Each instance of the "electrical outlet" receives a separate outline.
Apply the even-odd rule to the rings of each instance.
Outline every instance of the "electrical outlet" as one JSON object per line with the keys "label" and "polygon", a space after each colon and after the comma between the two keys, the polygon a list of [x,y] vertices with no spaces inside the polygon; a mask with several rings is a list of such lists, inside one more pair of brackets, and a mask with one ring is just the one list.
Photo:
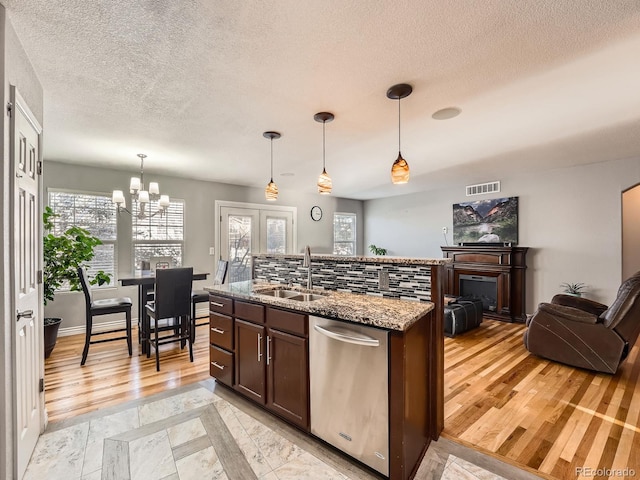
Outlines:
{"label": "electrical outlet", "polygon": [[442,233],[446,235],[448,232],[448,227],[444,226],[443,228],[442,226]]}
{"label": "electrical outlet", "polygon": [[214,247],[210,247],[209,250],[209,255],[211,256],[215,255],[215,249]]}

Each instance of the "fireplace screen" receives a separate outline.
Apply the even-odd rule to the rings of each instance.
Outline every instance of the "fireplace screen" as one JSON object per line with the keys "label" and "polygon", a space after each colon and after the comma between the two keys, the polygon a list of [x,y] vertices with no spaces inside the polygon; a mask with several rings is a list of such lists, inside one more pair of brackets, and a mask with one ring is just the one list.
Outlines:
{"label": "fireplace screen", "polygon": [[495,277],[475,275],[459,275],[459,290],[460,296],[467,297],[473,297],[482,300],[484,310],[495,312],[496,311],[497,305],[497,278]]}

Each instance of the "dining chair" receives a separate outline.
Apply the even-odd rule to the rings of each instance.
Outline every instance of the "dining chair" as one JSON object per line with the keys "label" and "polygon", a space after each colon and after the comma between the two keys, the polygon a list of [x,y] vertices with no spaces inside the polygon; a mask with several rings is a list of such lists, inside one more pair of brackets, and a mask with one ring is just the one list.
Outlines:
{"label": "dining chair", "polygon": [[[194,290],[191,295],[192,309],[192,317],[195,322],[196,316],[196,306],[198,303],[209,302],[209,292],[204,290]],[[220,285],[225,282],[228,266],[228,261],[223,260],[219,260],[215,276],[213,280],[213,285]],[[207,315],[205,320],[199,323],[196,323],[196,327],[209,324],[209,316]],[[192,341],[195,341],[195,327],[192,333]]]}
{"label": "dining chair", "polygon": [[161,345],[173,342],[180,342],[182,349],[188,342],[190,361],[193,362],[193,352],[191,331],[194,327],[194,321],[191,315],[191,297],[193,274],[193,267],[161,269],[156,272],[154,301],[145,305],[148,321],[144,328],[143,336],[148,344],[147,357],[149,357],[151,347],[155,348],[156,370],[160,371],[159,349]]}
{"label": "dining chair", "polygon": [[[85,365],[90,345],[93,344],[126,339],[127,341],[129,357],[132,355],[131,326],[131,318],[132,302],[129,297],[112,298],[93,300],[87,273],[84,268],[78,267],[77,271],[85,298],[85,320],[86,324],[85,335],[85,343],[82,356],[81,366]],[[93,332],[93,317],[102,315],[113,314],[116,313],[125,313],[126,321],[126,328],[122,328]],[[109,334],[124,331],[127,335],[110,338],[105,338],[98,340],[90,340],[94,336]]]}

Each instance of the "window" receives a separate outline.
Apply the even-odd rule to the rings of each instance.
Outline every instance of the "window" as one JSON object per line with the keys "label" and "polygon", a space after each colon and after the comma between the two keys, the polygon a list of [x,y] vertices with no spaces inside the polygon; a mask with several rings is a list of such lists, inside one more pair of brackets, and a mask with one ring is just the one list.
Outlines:
{"label": "window", "polygon": [[[52,233],[59,235],[72,226],[84,228],[104,243],[94,249],[95,256],[88,266],[87,271],[91,279],[97,271],[102,270],[111,275],[112,282],[101,287],[114,286],[114,280],[116,276],[116,246],[117,234],[116,213],[110,196],[99,194],[76,192],[53,191],[48,191],[48,204],[58,216],[53,219],[54,228]],[[68,291],[68,285],[62,289]],[[96,284],[93,288],[99,288]]]}
{"label": "window", "polygon": [[[132,235],[134,259],[134,270],[142,270],[142,261],[148,261],[155,257],[171,257],[171,267],[181,267],[184,243],[184,201],[172,199],[166,212],[162,215],[158,214],[141,220],[137,217],[139,206],[137,202],[133,202],[132,217]],[[147,212],[157,212],[159,207],[157,201],[153,201],[148,204]]]}
{"label": "window", "polygon": [[349,213],[334,213],[334,219],[333,223],[334,235],[333,253],[336,255],[354,256],[356,253],[356,215]]}

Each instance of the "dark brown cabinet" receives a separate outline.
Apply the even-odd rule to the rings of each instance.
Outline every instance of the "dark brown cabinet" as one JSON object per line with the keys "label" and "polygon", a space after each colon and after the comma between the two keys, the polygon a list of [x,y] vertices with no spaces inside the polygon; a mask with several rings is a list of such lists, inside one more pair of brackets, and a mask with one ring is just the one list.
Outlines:
{"label": "dark brown cabinet", "polygon": [[235,318],[235,325],[236,350],[235,355],[235,388],[245,395],[262,404],[266,403],[265,390],[265,383],[266,363],[265,346],[266,340],[265,327],[246,321]]}
{"label": "dark brown cabinet", "polygon": [[308,340],[294,335],[269,328],[267,332],[267,407],[288,420],[306,429],[309,425],[308,374]]}
{"label": "dark brown cabinet", "polygon": [[282,417],[308,431],[309,425],[308,331],[308,317],[302,314],[253,303],[210,295],[210,373],[217,381],[230,387]]}

